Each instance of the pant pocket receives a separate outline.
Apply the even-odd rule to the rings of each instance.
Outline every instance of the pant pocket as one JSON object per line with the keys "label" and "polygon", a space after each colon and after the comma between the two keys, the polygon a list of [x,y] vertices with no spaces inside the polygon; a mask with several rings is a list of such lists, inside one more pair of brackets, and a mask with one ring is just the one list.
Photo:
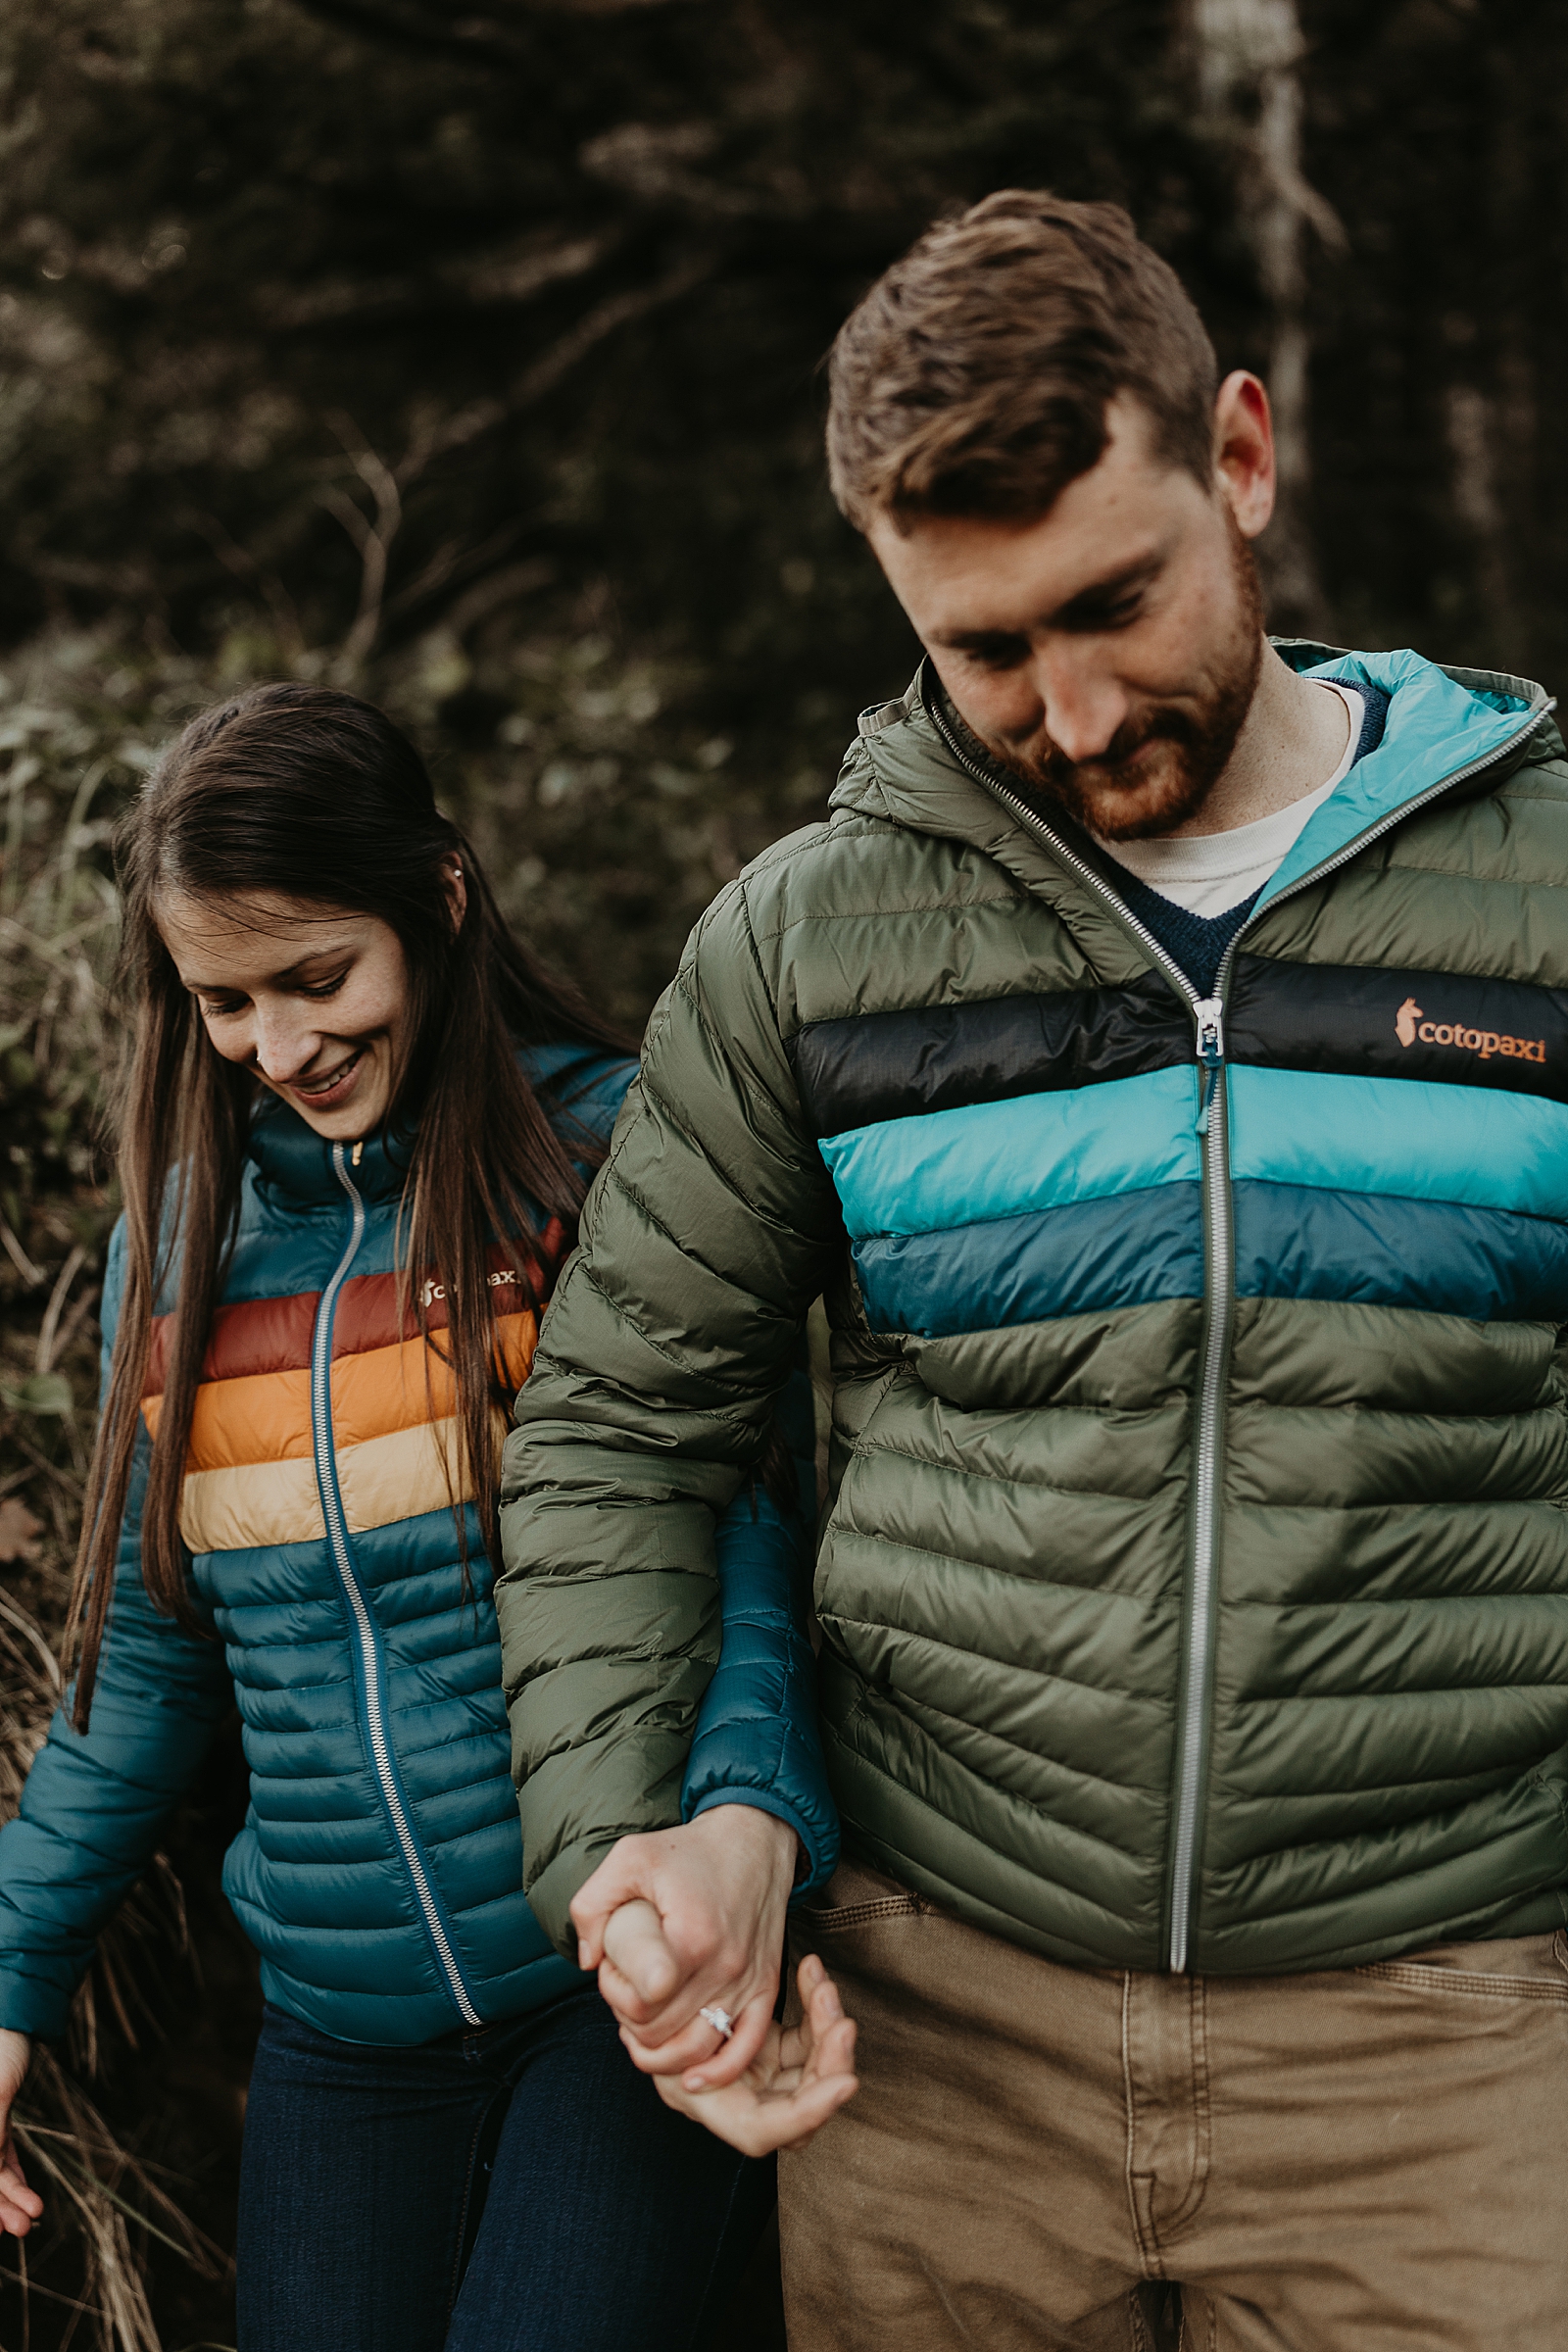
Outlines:
{"label": "pant pocket", "polygon": [[1362,1965],[1355,1974],[1441,1996],[1542,2001],[1568,2006],[1568,1937],[1561,1930],[1552,1935],[1444,1944],[1426,1948],[1396,1960]]}
{"label": "pant pocket", "polygon": [[800,1927],[814,1938],[848,1931],[880,1920],[918,1915],[928,1908],[920,1896],[885,1875],[856,1860],[842,1861],[824,1888],[795,1914]]}

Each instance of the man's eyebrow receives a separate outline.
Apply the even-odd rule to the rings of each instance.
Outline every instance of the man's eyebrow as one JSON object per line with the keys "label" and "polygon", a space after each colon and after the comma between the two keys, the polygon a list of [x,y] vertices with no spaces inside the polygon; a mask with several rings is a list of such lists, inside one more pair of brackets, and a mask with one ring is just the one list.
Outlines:
{"label": "man's eyebrow", "polygon": [[1117,603],[1131,591],[1144,587],[1158,572],[1163,560],[1161,553],[1152,551],[1079,590],[1048,617],[1057,623],[1069,620],[1080,612],[1088,612]]}
{"label": "man's eyebrow", "polygon": [[[1157,573],[1163,560],[1161,553],[1153,551],[1086,585],[1065,602],[1043,616],[1044,625],[1061,625],[1113,604],[1131,591],[1144,586]],[[983,651],[1022,641],[1021,632],[1001,627],[937,630],[932,642],[953,651]]]}

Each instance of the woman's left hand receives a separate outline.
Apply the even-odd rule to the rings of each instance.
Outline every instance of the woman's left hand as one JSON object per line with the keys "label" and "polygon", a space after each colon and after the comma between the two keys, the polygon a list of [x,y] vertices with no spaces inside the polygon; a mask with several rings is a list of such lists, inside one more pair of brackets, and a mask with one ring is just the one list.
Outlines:
{"label": "woman's left hand", "polygon": [[788,2030],[771,2023],[760,2053],[737,2081],[722,2086],[692,2090],[680,2075],[656,2075],[656,2087],[666,2104],[704,2124],[712,2133],[751,2158],[804,2145],[859,2087],[853,2069],[857,2026],[844,2014],[836,1988],[819,1957],[809,1954],[801,1964],[797,1977],[804,2012],[800,2026]]}

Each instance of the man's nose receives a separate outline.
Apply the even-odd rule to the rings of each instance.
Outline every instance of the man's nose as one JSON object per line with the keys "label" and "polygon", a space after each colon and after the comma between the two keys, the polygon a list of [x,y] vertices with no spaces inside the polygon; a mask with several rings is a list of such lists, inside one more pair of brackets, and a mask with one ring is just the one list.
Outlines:
{"label": "man's nose", "polygon": [[1038,682],[1046,730],[1056,751],[1075,764],[1102,757],[1129,713],[1130,702],[1124,689],[1090,648],[1070,645],[1046,651],[1038,661]]}

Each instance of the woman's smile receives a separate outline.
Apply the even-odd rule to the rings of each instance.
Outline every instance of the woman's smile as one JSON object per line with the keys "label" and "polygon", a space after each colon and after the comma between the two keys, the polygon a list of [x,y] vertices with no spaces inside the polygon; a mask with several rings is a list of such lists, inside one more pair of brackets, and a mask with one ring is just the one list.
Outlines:
{"label": "woman's smile", "polygon": [[348,1055],[319,1075],[291,1081],[281,1090],[296,1097],[303,1107],[318,1111],[337,1107],[346,1102],[359,1076],[368,1048],[362,1045],[354,1047]]}

